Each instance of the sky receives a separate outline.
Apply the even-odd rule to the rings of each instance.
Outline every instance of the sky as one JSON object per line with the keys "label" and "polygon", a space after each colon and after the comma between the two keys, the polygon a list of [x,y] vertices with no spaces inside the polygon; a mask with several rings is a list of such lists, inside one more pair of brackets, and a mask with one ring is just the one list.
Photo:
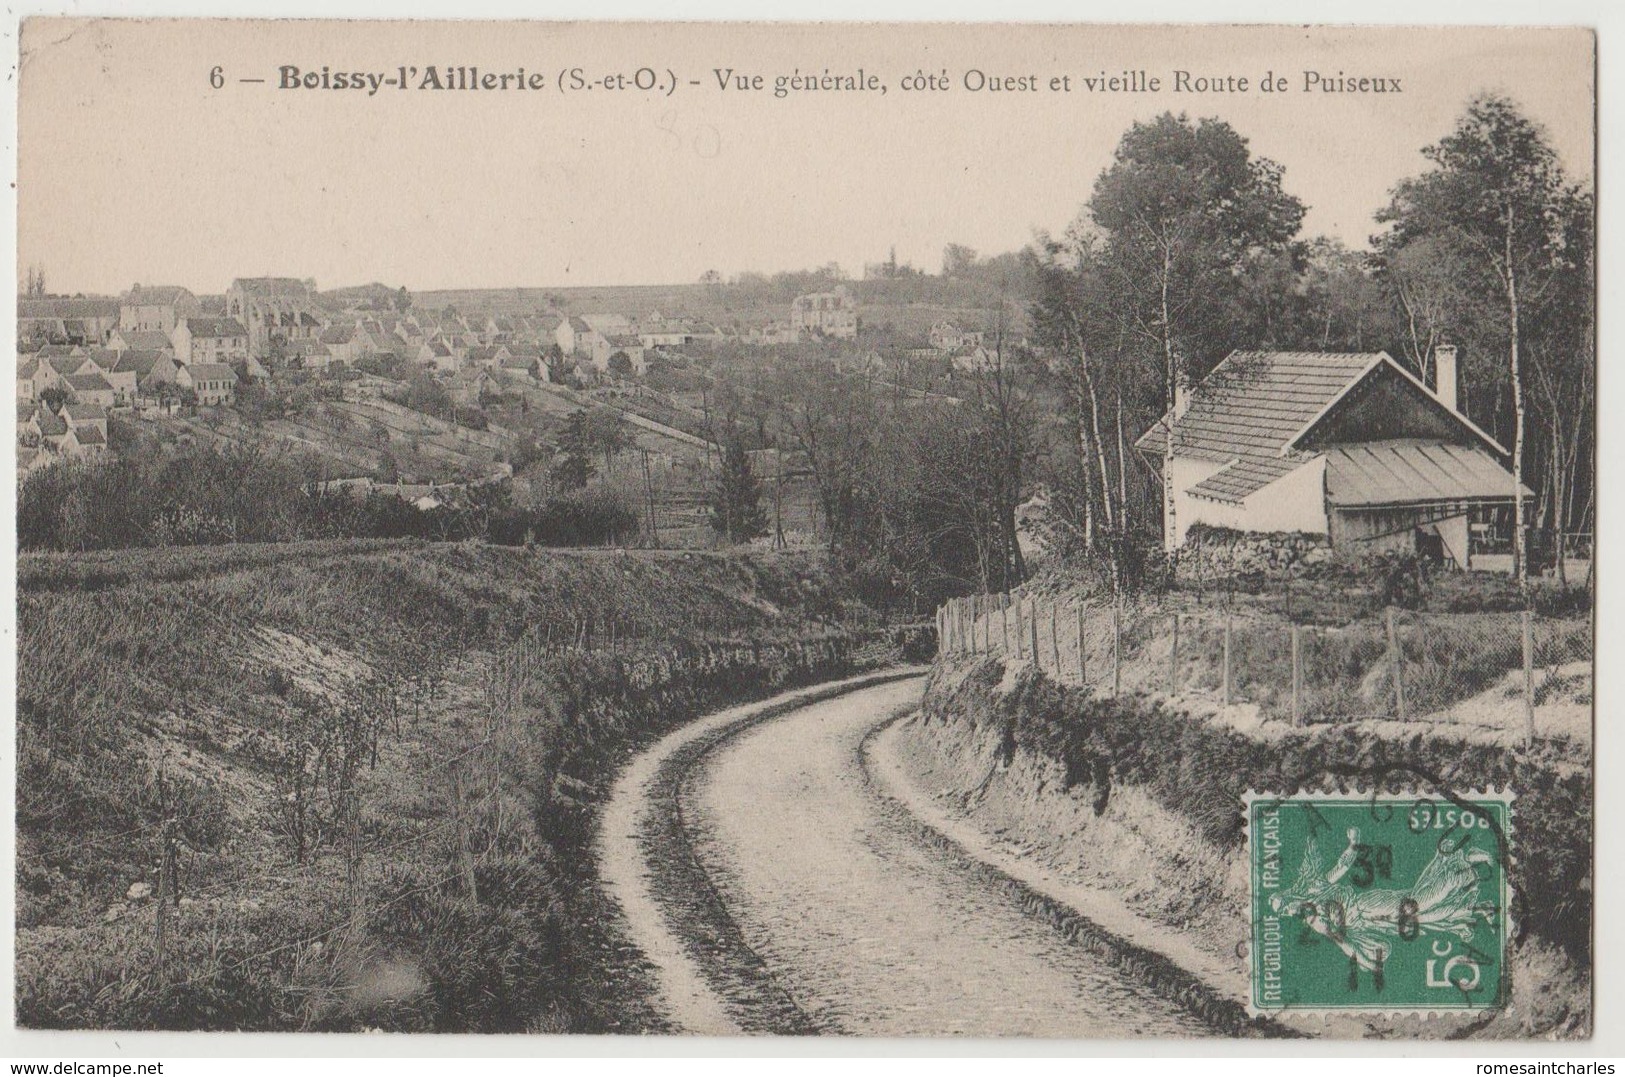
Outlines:
{"label": "sky", "polygon": [[[979,26],[100,21],[34,19],[24,24],[19,89],[18,268],[41,264],[51,292],[116,294],[135,284],[176,284],[218,295],[238,276],[312,277],[324,288],[378,281],[415,290],[689,282],[705,273],[799,269],[837,262],[854,276],[895,248],[899,259],[935,272],[950,241],[990,254],[1023,247],[1039,228],[1059,233],[1076,217],[1127,126],[1168,111],[1223,118],[1284,170],[1284,186],[1309,206],[1303,235],[1327,234],[1363,247],[1394,183],[1427,167],[1420,148],[1446,134],[1475,92],[1506,92],[1545,128],[1572,178],[1590,180],[1594,165],[1594,38],[1585,30],[1230,27]],[[283,89],[283,68],[395,76],[405,66],[410,90]],[[537,90],[419,90],[430,67],[542,77]],[[860,71],[886,88],[773,92],[778,76],[815,74],[857,80]],[[1307,75],[1398,81],[1401,93],[1333,92],[1305,88]],[[1158,92],[1089,92],[1082,79],[1131,72],[1162,80]],[[718,72],[763,77],[763,90],[718,87]],[[626,87],[575,88],[572,71],[588,84],[622,75]],[[905,80],[936,75],[948,88],[904,89]],[[632,82],[642,67],[662,85],[646,92]],[[1286,88],[1260,92],[1267,71]]]}

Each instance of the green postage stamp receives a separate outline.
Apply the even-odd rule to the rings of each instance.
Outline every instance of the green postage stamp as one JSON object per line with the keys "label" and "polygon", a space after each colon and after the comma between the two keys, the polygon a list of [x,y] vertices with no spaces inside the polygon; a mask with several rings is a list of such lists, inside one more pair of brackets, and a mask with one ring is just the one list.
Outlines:
{"label": "green postage stamp", "polygon": [[1507,947],[1512,793],[1493,791],[1448,795],[1344,793],[1248,794],[1245,802],[1251,887],[1250,1010],[1263,1014],[1293,1011],[1425,1013],[1498,1009],[1506,1004],[1505,956]]}

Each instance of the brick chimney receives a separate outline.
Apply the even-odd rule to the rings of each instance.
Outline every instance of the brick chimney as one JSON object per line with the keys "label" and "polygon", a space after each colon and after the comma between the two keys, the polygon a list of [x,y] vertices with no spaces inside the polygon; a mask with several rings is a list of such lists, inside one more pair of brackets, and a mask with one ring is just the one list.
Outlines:
{"label": "brick chimney", "polygon": [[1435,347],[1434,355],[1435,375],[1435,396],[1452,411],[1459,411],[1458,396],[1457,347],[1451,344],[1441,344]]}

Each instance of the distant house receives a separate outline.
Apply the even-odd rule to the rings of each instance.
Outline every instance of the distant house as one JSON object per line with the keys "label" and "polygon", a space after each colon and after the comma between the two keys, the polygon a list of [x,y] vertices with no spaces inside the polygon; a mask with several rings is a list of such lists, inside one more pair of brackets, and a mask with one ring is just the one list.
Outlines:
{"label": "distant house", "polygon": [[180,366],[169,351],[145,351],[132,350],[119,353],[114,369],[114,373],[134,375],[137,397],[155,397],[161,394],[161,386],[176,384]]}
{"label": "distant house", "polygon": [[473,368],[472,370],[455,375],[446,384],[446,392],[456,404],[467,407],[478,405],[483,394],[497,395],[502,392],[502,384],[485,368]]}
{"label": "distant house", "polygon": [[119,371],[118,364],[122,353],[108,349],[93,349],[88,356],[113,388],[115,396],[114,408],[124,408],[130,406],[137,394],[138,380],[135,374],[130,370]]}
{"label": "distant house", "polygon": [[319,335],[319,343],[326,347],[333,361],[351,364],[364,353],[363,338],[354,325],[331,325]]}
{"label": "distant house", "polygon": [[94,405],[71,402],[64,405],[59,414],[70,429],[80,433],[90,429],[97,431],[101,444],[105,445],[108,431],[108,415],[105,409]]}
{"label": "distant house", "polygon": [[845,286],[837,286],[833,291],[804,295],[796,298],[791,305],[790,327],[799,336],[822,336],[840,339],[851,339],[856,337],[858,330],[857,308],[854,300]]}
{"label": "distant house", "polygon": [[437,371],[454,371],[457,367],[457,362],[452,352],[442,340],[434,340],[423,343],[417,350],[415,357],[420,364],[430,367]]}
{"label": "distant house", "polygon": [[230,365],[205,363],[180,366],[177,379],[178,383],[193,390],[200,406],[214,406],[233,403],[238,377]]}
{"label": "distant house", "polygon": [[136,350],[143,351],[156,351],[173,350],[173,344],[168,331],[148,330],[136,330],[120,328],[114,330],[108,338],[107,348],[119,352]]}
{"label": "distant house", "polygon": [[122,331],[163,333],[167,338],[184,319],[201,313],[201,305],[196,296],[184,287],[168,285],[144,287],[137,283],[119,299],[118,329]]}
{"label": "distant house", "polygon": [[307,338],[289,345],[289,357],[302,369],[324,371],[336,360],[330,348],[319,339]]}
{"label": "distant house", "polygon": [[97,372],[76,374],[65,376],[62,380],[71,400],[84,404],[109,409],[113,408],[118,401],[118,394],[112,385],[98,370]]}
{"label": "distant house", "polygon": [[233,318],[186,317],[180,320],[173,329],[171,337],[177,361],[182,364],[229,364],[249,355],[248,333],[242,324]]}
{"label": "distant house", "polygon": [[682,347],[692,342],[696,335],[693,327],[690,323],[680,320],[663,319],[642,326],[637,335],[644,348],[669,347]]}
{"label": "distant house", "polygon": [[627,358],[634,374],[642,375],[646,372],[645,349],[638,336],[628,334],[609,337],[594,345],[593,364],[601,371],[609,371],[610,361],[616,354],[624,354]]}
{"label": "distant house", "polygon": [[33,403],[37,398],[37,389],[35,380],[38,374],[40,364],[38,359],[30,359],[19,364],[16,369],[17,401],[21,403]]}
{"label": "distant house", "polygon": [[82,298],[68,299],[46,298],[23,299],[18,300],[18,338],[22,340],[37,340],[51,343],[89,345],[102,345],[118,323],[120,310],[120,300],[109,298]]}
{"label": "distant house", "polygon": [[538,364],[535,359],[519,356],[511,356],[501,362],[497,372],[502,379],[510,383],[525,384],[536,384],[547,379],[546,365]]}
{"label": "distant house", "polygon": [[928,338],[931,348],[939,352],[948,353],[980,347],[983,343],[984,334],[978,330],[966,330],[950,321],[942,321],[933,325],[929,331]]}
{"label": "distant house", "polygon": [[227,290],[225,315],[246,327],[249,353],[262,359],[271,355],[276,348],[318,339],[325,323],[325,314],[316,300],[315,281],[290,278],[239,278]]}
{"label": "distant house", "polygon": [[1171,436],[1175,519],[1163,538],[1168,549],[1182,545],[1192,525],[1199,523],[1251,532],[1302,532],[1326,536],[1332,548],[1356,552],[1433,548],[1459,567],[1472,567],[1471,525],[1488,526],[1511,506],[1514,494],[1532,496],[1507,470],[1509,452],[1458,410],[1455,348],[1445,347],[1436,352],[1437,392],[1430,389],[1385,353],[1234,352],[1135,443],[1160,471]]}
{"label": "distant house", "polygon": [[555,341],[566,356],[576,355],[583,346],[582,337],[593,332],[592,327],[578,316],[571,316],[561,320],[555,331]]}

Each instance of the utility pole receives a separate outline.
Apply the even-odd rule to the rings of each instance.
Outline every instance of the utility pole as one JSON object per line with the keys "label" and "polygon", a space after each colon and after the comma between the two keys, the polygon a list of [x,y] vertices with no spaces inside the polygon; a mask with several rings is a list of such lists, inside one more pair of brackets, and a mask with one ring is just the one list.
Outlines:
{"label": "utility pole", "polygon": [[645,487],[650,542],[651,546],[658,548],[659,542],[652,486],[652,482],[648,449],[640,447],[640,451]]}

